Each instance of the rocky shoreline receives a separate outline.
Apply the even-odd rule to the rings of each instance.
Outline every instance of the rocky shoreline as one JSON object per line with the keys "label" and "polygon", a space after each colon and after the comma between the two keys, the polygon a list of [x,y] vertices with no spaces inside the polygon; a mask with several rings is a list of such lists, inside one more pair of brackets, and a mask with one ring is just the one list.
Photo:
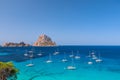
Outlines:
{"label": "rocky shoreline", "polygon": [[43,34],[41,35],[40,35],[38,39],[33,45],[34,46],[56,46],[56,43],[52,41],[52,39],[51,38],[44,34]]}
{"label": "rocky shoreline", "polygon": [[18,43],[8,42],[6,43],[5,43],[1,46],[6,47],[25,47],[23,46],[27,47],[31,45],[29,44],[27,44],[23,42]]}
{"label": "rocky shoreline", "polygon": [[36,42],[35,41],[33,45],[28,44],[24,42],[15,43],[13,42],[8,42],[3,44],[2,47],[25,47],[34,46],[38,47],[41,46],[39,47],[50,46],[56,46],[56,43],[52,41],[52,39],[46,35],[44,34],[42,34],[42,36],[41,34]]}

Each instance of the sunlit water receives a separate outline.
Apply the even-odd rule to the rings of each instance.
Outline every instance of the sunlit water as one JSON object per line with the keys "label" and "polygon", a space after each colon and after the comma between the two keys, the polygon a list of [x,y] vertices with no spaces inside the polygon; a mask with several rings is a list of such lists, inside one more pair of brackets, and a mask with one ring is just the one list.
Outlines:
{"label": "sunlit water", "polygon": [[[14,62],[15,66],[19,69],[18,79],[16,80],[120,80],[120,47],[118,46],[62,46],[58,47],[35,47],[17,48],[0,48],[0,61],[10,61]],[[95,53],[98,57],[98,54],[101,54],[101,58],[103,61],[104,62],[96,63],[95,60],[90,59],[87,57],[85,56],[88,56],[89,52],[93,51],[93,49]],[[70,54],[72,54],[72,51],[74,55],[77,55],[81,57],[82,58],[78,59],[73,58],[73,62],[75,67],[76,67],[76,70],[66,70],[67,66],[72,65],[72,58],[69,57]],[[30,58],[28,56],[24,56],[25,52],[32,50],[34,53],[33,59],[31,61]],[[49,54],[51,54],[51,60],[54,62],[50,63],[46,63],[46,59],[47,61],[49,58]],[[68,62],[64,62],[60,61],[64,58],[64,52],[65,54],[66,59],[68,59]],[[30,67],[25,66],[30,63],[33,62],[34,66]],[[54,51],[58,51],[61,52],[57,55],[53,55]],[[88,62],[90,60],[94,63],[91,65],[89,65]],[[43,55],[41,56],[37,54],[42,53]],[[79,54],[77,53],[79,50]]]}

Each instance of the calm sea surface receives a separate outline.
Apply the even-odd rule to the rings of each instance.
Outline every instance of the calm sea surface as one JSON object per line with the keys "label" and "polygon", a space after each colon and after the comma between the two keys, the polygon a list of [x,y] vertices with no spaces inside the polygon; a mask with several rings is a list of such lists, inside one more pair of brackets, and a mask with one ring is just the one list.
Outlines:
{"label": "calm sea surface", "polygon": [[[9,62],[7,61],[12,61],[15,65],[20,71],[18,75],[18,79],[16,80],[120,80],[120,46],[58,46],[56,47],[8,47],[6,48],[0,47],[0,61]],[[102,58],[102,62],[97,62],[93,59],[92,58],[88,58],[87,56],[92,53],[92,52],[96,53],[94,55],[99,58],[99,56],[101,60]],[[74,64],[74,65],[77,68],[74,70],[67,70],[67,67]],[[80,56],[80,59],[75,59],[75,57],[71,58],[69,56],[73,53],[74,56]],[[33,58],[28,57],[30,56],[29,51],[33,50]],[[64,58],[65,58],[69,61],[68,62],[64,62],[60,61]],[[50,59],[54,62],[50,63],[46,63],[46,61],[49,59]],[[29,67],[25,65],[29,64],[31,63],[35,65],[31,67]],[[59,52],[59,54],[55,55],[54,56],[55,51]],[[90,61],[94,64],[88,64],[88,63]],[[25,57],[26,52],[28,55],[26,56]]]}

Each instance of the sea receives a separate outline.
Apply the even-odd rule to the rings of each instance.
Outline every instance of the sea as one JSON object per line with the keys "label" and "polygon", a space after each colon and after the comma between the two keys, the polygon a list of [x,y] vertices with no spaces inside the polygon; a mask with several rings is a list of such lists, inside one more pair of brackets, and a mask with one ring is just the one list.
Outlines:
{"label": "sea", "polygon": [[[11,61],[12,62],[14,63],[15,67],[19,69],[19,73],[17,75],[17,80],[120,80],[120,46],[56,46],[52,47],[0,47],[0,61],[7,62]],[[97,60],[92,58],[94,57],[93,56],[98,58],[96,59],[100,59],[103,61],[97,62],[95,61]],[[68,66],[73,66],[76,68],[74,69],[68,69]],[[69,60],[65,62],[62,62],[62,59],[66,58],[65,59]],[[48,60],[50,60],[53,62],[49,63],[45,62]],[[31,66],[26,66],[29,64],[34,64]],[[75,58],[75,56],[79,56],[79,58]],[[88,64],[88,62],[90,62],[93,64]],[[32,52],[32,57],[30,57],[30,56]],[[70,55],[73,55],[71,58]],[[54,53],[57,52],[57,54]]]}

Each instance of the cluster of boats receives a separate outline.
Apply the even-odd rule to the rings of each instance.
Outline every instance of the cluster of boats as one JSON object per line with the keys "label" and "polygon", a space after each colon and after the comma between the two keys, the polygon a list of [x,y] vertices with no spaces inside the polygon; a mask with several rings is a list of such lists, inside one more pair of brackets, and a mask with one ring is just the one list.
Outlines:
{"label": "cluster of boats", "polygon": [[[74,63],[74,59],[80,59],[81,58],[78,50],[76,55],[75,56],[72,50],[72,53],[68,56],[67,56],[65,52],[64,52],[63,56],[64,55],[62,60],[60,61],[63,62],[67,62],[68,61],[67,57],[69,57],[71,58],[71,65],[68,66],[64,69],[71,70],[75,70],[76,68],[75,64]],[[94,51],[90,52],[92,53],[88,53],[90,54],[86,57],[89,59],[88,63],[89,65],[93,64],[93,60],[96,62],[102,62],[102,60],[100,56],[100,53],[97,57]],[[32,60],[34,56],[33,52],[34,53],[33,51],[30,51],[26,53],[23,55],[30,58],[30,63],[25,66],[31,67],[35,65],[33,63]],[[61,53],[59,51],[55,51],[53,54],[49,54],[48,59],[47,61],[46,59],[46,63],[52,63],[53,61],[52,60],[52,56],[55,56]],[[40,52],[40,53],[36,55],[41,56],[43,55],[41,51]]]}
{"label": "cluster of boats", "polygon": [[88,64],[93,64],[93,60],[94,61],[98,63],[99,61],[99,63],[103,61],[100,56],[100,52],[97,57],[94,51],[93,51],[90,53],[89,54],[87,57],[89,58]]}

